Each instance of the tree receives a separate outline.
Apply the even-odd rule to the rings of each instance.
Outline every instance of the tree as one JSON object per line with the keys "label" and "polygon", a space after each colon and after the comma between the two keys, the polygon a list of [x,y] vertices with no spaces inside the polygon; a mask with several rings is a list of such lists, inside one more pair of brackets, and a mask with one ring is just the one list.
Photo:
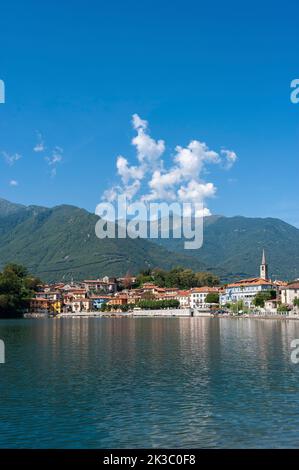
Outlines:
{"label": "tree", "polygon": [[123,286],[125,289],[129,289],[131,288],[133,283],[132,278],[132,277],[128,271],[125,277],[124,276]]}
{"label": "tree", "polygon": [[276,296],[276,291],[272,290],[268,290],[270,291],[260,292],[258,292],[255,297],[254,296],[253,302],[256,307],[260,307],[263,308],[265,304],[266,301],[274,299]]}
{"label": "tree", "polygon": [[206,303],[215,304],[219,304],[219,294],[216,292],[210,292],[206,297]]}
{"label": "tree", "polygon": [[299,298],[295,298],[293,302],[293,304],[295,307],[299,307]]}
{"label": "tree", "polygon": [[29,275],[26,268],[23,266],[15,264],[7,264],[4,268],[2,273],[0,273],[0,317],[8,317],[21,316],[28,307],[29,305],[29,300],[37,289],[40,280]]}
{"label": "tree", "polygon": [[100,310],[102,312],[106,312],[107,310],[107,312],[111,311],[112,306],[105,302],[104,301],[101,305]]}
{"label": "tree", "polygon": [[289,311],[290,311],[290,307],[289,306],[284,304],[280,304],[277,309],[277,312],[281,313],[285,313]]}
{"label": "tree", "polygon": [[122,312],[128,312],[129,308],[130,310],[130,305],[128,304],[123,304],[125,305],[121,305],[120,308]]}
{"label": "tree", "polygon": [[220,281],[218,277],[211,273],[207,272],[198,272],[196,273],[195,274],[196,285],[195,287],[209,286],[212,287],[219,285]]}
{"label": "tree", "polygon": [[145,282],[153,282],[160,287],[176,287],[182,289],[189,289],[193,287],[212,286],[219,285],[219,278],[211,273],[207,272],[195,272],[190,269],[185,268],[178,266],[168,271],[158,268],[151,271],[147,270],[140,273],[138,277],[138,281],[139,285]]}
{"label": "tree", "polygon": [[148,310],[159,309],[174,308],[178,308],[179,306],[179,301],[174,299],[169,299],[165,300],[142,300],[138,302],[138,306],[142,309]]}
{"label": "tree", "polygon": [[153,278],[151,274],[151,270],[149,269],[148,269],[140,272],[136,279],[136,287],[142,286],[145,283],[149,282],[153,282]]}
{"label": "tree", "polygon": [[237,301],[238,302],[232,304],[232,311],[237,314],[240,312],[244,310],[244,304],[242,300],[241,300]]}

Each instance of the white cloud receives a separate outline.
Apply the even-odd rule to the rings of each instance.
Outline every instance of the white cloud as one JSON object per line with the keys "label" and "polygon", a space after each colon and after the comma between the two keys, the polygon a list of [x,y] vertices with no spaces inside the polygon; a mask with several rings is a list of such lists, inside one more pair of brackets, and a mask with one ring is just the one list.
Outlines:
{"label": "white cloud", "polygon": [[9,185],[13,187],[19,186],[18,185],[19,183],[15,180],[13,178],[11,181],[10,179]]}
{"label": "white cloud", "polygon": [[63,149],[60,147],[56,146],[52,151],[50,157],[45,157],[45,159],[48,163],[48,165],[52,167],[51,170],[50,175],[51,173],[51,177],[55,177],[57,173],[57,164],[61,163],[61,162],[63,158]]}
{"label": "white cloud", "polygon": [[124,189],[123,193],[127,198],[130,202],[138,192],[140,189],[141,185],[140,181],[136,180],[131,185],[127,185]]}
{"label": "white cloud", "polygon": [[230,150],[222,149],[221,152],[225,159],[224,165],[226,169],[230,169],[233,166],[237,159],[237,156],[235,152]]}
{"label": "white cloud", "polygon": [[111,203],[115,201],[116,200],[119,193],[120,193],[121,189],[120,187],[113,187],[106,190],[105,190],[102,196],[102,200],[104,200]]}
{"label": "white cloud", "polygon": [[[198,141],[192,140],[186,148],[179,146],[176,147],[176,153],[174,157],[175,164],[172,166],[168,172],[155,171],[149,183],[149,187],[151,188],[151,192],[143,197],[143,199],[148,200],[169,199],[173,200],[178,195],[185,193],[185,188],[181,186],[181,192],[178,192],[176,196],[174,192],[176,185],[190,180],[199,179],[204,165],[207,163],[220,163],[220,157],[218,153],[210,150],[205,143]],[[198,202],[201,198],[195,198],[196,194],[193,190],[194,197],[192,202]]]}
{"label": "white cloud", "polygon": [[139,128],[146,129],[148,126],[148,122],[146,120],[142,120],[139,115],[135,113],[132,117],[132,122],[134,129],[138,130]]}
{"label": "white cloud", "polygon": [[[168,169],[161,157],[165,151],[165,140],[154,140],[150,135],[148,129],[148,122],[135,113],[132,118],[132,125],[137,135],[131,140],[136,149],[137,165],[130,165],[128,159],[119,154],[116,162],[117,172],[121,179],[121,184],[115,186],[104,192],[102,199],[110,202],[115,201],[118,195],[126,195],[130,202],[134,199],[144,201],[172,201],[196,203],[204,204],[205,200],[214,196],[217,189],[213,183],[204,181],[203,176],[207,165],[213,164],[227,169],[231,168],[237,159],[236,153],[230,150],[222,149],[219,153],[209,148],[206,143],[198,140],[191,140],[186,147],[176,146],[172,162]],[[203,215],[209,215],[210,211],[206,206],[202,210]]]}
{"label": "white cloud", "polygon": [[45,145],[42,134],[38,131],[36,132],[37,136],[37,142],[33,149],[33,151],[38,153],[40,152],[44,152],[45,150]]}
{"label": "white cloud", "polygon": [[4,151],[3,150],[2,155],[8,165],[12,166],[15,162],[22,158],[22,156],[21,155],[17,153],[13,154],[9,154],[8,152]]}
{"label": "white cloud", "polygon": [[175,193],[174,188],[178,181],[178,173],[175,171],[171,171],[167,173],[162,173],[158,170],[153,173],[151,180],[147,183],[151,190],[151,192],[142,196],[142,200],[150,201],[161,200],[175,200]]}
{"label": "white cloud", "polygon": [[49,164],[50,165],[54,165],[62,161],[62,159],[63,149],[59,147],[55,147],[50,158],[48,158]]}
{"label": "white cloud", "polygon": [[137,132],[137,136],[132,139],[132,144],[136,147],[137,155],[139,162],[143,162],[154,163],[157,159],[161,157],[165,150],[165,144],[163,140],[154,141],[147,132],[148,125],[147,121],[143,120],[135,113],[133,116],[133,127]]}
{"label": "white cloud", "polygon": [[177,153],[174,160],[178,163],[183,177],[194,177],[194,175],[199,175],[205,163],[219,163],[220,157],[218,153],[209,149],[205,143],[193,139],[185,149],[177,145],[176,149]]}
{"label": "white cloud", "polygon": [[216,191],[216,188],[213,183],[201,183],[194,180],[190,180],[188,184],[179,188],[177,193],[178,195],[178,199],[182,202],[200,202],[215,195]]}
{"label": "white cloud", "polygon": [[143,178],[144,174],[144,169],[141,167],[133,166],[129,167],[127,159],[122,156],[118,156],[116,165],[117,167],[118,173],[121,177],[124,184],[127,184],[130,179],[134,179],[138,180]]}

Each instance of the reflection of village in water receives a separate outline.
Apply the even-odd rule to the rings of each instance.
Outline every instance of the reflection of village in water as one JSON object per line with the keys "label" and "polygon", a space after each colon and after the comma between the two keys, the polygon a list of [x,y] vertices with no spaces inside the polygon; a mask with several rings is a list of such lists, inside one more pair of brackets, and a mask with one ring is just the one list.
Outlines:
{"label": "reflection of village in water", "polygon": [[[292,340],[299,337],[299,322],[291,320],[240,318],[198,317],[188,318],[68,318],[70,319],[18,320],[13,328],[7,323],[6,343],[10,364],[3,371],[3,380],[13,384],[12,375],[22,382],[24,394],[20,395],[6,387],[3,392],[14,395],[14,406],[8,420],[14,419],[29,432],[22,434],[22,444],[41,447],[51,439],[51,445],[56,447],[68,445],[65,439],[82,447],[107,447],[117,441],[119,447],[142,447],[146,441],[152,447],[248,447],[273,445],[278,441],[280,446],[292,446],[297,441],[298,417],[294,410],[298,409],[299,373],[290,366],[290,345]],[[36,437],[34,431],[37,420],[32,418],[35,409],[46,423]],[[6,445],[17,441],[12,426],[3,437]],[[22,404],[26,396],[26,410]]]}

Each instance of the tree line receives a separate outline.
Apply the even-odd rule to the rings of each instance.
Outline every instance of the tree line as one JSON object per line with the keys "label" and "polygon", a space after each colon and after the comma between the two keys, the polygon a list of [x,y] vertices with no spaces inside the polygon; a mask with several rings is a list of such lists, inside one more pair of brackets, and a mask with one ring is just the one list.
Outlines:
{"label": "tree line", "polygon": [[215,275],[209,272],[195,272],[191,269],[187,269],[182,267],[176,267],[168,271],[158,268],[152,270],[148,269],[141,271],[137,278],[137,284],[133,287],[138,287],[147,282],[151,282],[160,287],[169,288],[175,287],[181,289],[189,289],[193,287],[197,287],[208,286],[212,287],[220,284],[219,278]]}
{"label": "tree line", "polygon": [[37,278],[29,274],[26,268],[17,264],[10,263],[5,266],[2,272],[0,272],[0,317],[5,318],[21,316],[29,306],[29,300],[37,290],[37,286],[41,281]]}

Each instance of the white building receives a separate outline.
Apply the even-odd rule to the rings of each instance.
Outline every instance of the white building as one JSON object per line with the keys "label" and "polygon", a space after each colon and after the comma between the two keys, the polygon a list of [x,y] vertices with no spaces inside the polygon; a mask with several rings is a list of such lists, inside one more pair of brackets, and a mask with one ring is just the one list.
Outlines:
{"label": "white building", "polygon": [[268,278],[268,266],[266,261],[265,253],[263,249],[262,258],[262,262],[260,266],[260,278],[254,278],[241,280],[227,285],[224,291],[220,296],[220,304],[223,306],[229,303],[236,303],[242,300],[244,307],[252,307],[255,296],[260,292],[264,292],[270,290],[277,290],[277,286]]}
{"label": "white building", "polygon": [[71,305],[71,310],[73,313],[86,312],[90,311],[91,309],[91,303],[89,299],[78,299],[73,301],[72,301],[70,305]]}
{"label": "white building", "polygon": [[299,280],[281,288],[281,302],[283,305],[287,305],[291,307],[294,305],[294,301],[296,298],[299,299]]}
{"label": "white building", "polygon": [[238,301],[242,301],[244,306],[249,307],[253,307],[253,301],[256,295],[260,292],[264,292],[270,290],[275,290],[276,288],[272,281],[259,278],[253,278],[235,282],[226,286],[225,291],[220,297],[220,304],[223,306],[228,303],[237,303]]}
{"label": "white building", "polygon": [[188,308],[190,305],[190,291],[186,290],[180,290],[179,292],[178,290],[176,297],[175,295],[175,299],[179,301],[180,305],[180,308]]}
{"label": "white building", "polygon": [[254,306],[253,301],[255,297],[259,292],[263,292],[271,290],[277,290],[278,286],[277,283],[271,281],[268,277],[268,266],[266,261],[265,253],[263,249],[262,262],[260,266],[260,278],[254,278],[237,281],[233,283],[226,286],[224,293],[221,294],[220,299],[220,304],[223,306],[228,303],[236,303],[242,301],[244,306],[249,307]]}
{"label": "white building", "polygon": [[219,289],[215,287],[211,287],[205,286],[207,287],[203,287],[195,288],[191,289],[190,298],[190,306],[191,308],[202,309],[206,309],[211,307],[211,304],[206,302],[206,298],[208,294],[213,293],[218,293]]}

